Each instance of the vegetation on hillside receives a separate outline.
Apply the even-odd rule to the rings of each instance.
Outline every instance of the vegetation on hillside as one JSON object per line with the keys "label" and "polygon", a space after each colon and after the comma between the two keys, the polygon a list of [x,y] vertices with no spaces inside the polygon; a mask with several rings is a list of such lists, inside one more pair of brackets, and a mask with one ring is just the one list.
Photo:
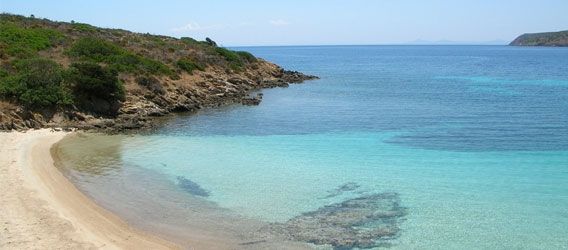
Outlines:
{"label": "vegetation on hillside", "polygon": [[19,60],[12,65],[13,69],[11,73],[5,74],[0,85],[0,95],[6,97],[10,97],[31,108],[37,108],[68,105],[72,104],[72,96],[70,90],[64,81],[64,71],[60,65],[51,60],[42,58],[29,59]]}
{"label": "vegetation on hillside", "polygon": [[97,63],[104,63],[118,72],[145,73],[157,75],[159,74],[168,75],[174,74],[169,67],[162,63],[142,56],[136,55],[110,42],[100,39],[85,37],[75,42],[67,52],[67,54],[75,59],[85,61],[89,61]]}
{"label": "vegetation on hillside", "polygon": [[519,46],[555,46],[559,47],[568,46],[568,31],[561,31],[559,32],[533,33],[534,34],[524,34],[515,39],[510,45]]}
{"label": "vegetation on hillside", "polygon": [[183,70],[190,74],[192,74],[194,70],[198,70],[203,71],[205,70],[205,67],[203,65],[196,63],[190,59],[186,58],[181,58],[183,59],[178,60],[176,64],[177,66],[178,67]]}
{"label": "vegetation on hillside", "polygon": [[187,37],[179,39],[168,37],[134,33],[117,29],[104,29],[85,24],[73,22],[56,22],[45,19],[7,14],[0,14],[0,99],[17,104],[21,104],[31,109],[48,108],[76,108],[99,113],[109,113],[102,110],[90,109],[93,103],[103,101],[110,103],[124,101],[126,94],[123,79],[134,78],[140,84],[145,84],[163,93],[158,79],[164,77],[178,80],[180,74],[193,74],[196,70],[203,71],[210,67],[220,68],[237,73],[242,72],[246,67],[250,67],[258,60],[249,52],[238,52],[217,46],[213,40],[199,41]]}
{"label": "vegetation on hillside", "polygon": [[38,51],[43,50],[62,42],[65,36],[60,32],[53,29],[37,27],[23,27],[15,23],[0,19],[0,58],[6,58],[10,56],[21,58],[26,58],[36,56]]}

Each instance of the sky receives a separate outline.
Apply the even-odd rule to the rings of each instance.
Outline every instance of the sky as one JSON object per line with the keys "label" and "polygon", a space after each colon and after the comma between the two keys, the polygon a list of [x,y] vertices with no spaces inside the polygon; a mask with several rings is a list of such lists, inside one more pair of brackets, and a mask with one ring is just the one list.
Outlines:
{"label": "sky", "polygon": [[254,0],[202,0],[198,1],[166,0],[159,1],[143,0],[51,0],[0,0],[0,11],[16,14],[29,15],[60,21],[76,21],[109,28],[119,28],[139,32],[181,37],[189,36],[201,40],[208,36],[223,46],[293,45],[341,45],[435,43],[506,44],[522,33],[568,30],[568,0],[362,0],[288,0],[284,1]]}

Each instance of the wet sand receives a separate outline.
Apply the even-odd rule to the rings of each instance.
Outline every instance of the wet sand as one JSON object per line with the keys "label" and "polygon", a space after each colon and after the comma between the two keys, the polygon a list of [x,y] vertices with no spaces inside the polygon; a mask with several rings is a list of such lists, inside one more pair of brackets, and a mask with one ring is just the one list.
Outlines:
{"label": "wet sand", "polygon": [[[279,235],[274,235],[268,223],[252,218],[245,217],[228,209],[222,208],[207,199],[188,191],[162,173],[134,165],[124,161],[122,153],[124,149],[123,141],[130,136],[82,133],[78,132],[65,137],[52,148],[52,155],[59,171],[92,201],[124,220],[131,226],[175,243],[185,248],[194,249],[313,249],[313,247],[304,243],[289,241]],[[132,147],[144,147],[144,143],[137,145],[128,145]]]}

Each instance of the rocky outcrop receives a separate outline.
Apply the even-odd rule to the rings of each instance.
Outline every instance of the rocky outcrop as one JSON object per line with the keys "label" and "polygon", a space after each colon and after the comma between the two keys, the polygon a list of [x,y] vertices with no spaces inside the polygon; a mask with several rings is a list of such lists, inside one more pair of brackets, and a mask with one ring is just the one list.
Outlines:
{"label": "rocky outcrop", "polygon": [[285,70],[284,72],[283,70],[281,75],[279,75],[280,79],[286,82],[291,83],[301,83],[307,80],[313,80],[318,79],[318,77],[309,75],[306,75],[300,72],[296,71],[289,71]]}
{"label": "rocky outcrop", "polygon": [[245,105],[250,106],[254,106],[259,105],[262,100],[263,96],[263,94],[262,93],[258,93],[254,96],[250,96],[244,97],[241,101],[242,104]]}
{"label": "rocky outcrop", "polygon": [[176,80],[165,78],[147,77],[143,76],[132,79],[124,79],[127,90],[126,100],[118,105],[117,114],[112,116],[102,116],[91,113],[85,113],[78,110],[57,110],[50,113],[26,110],[22,107],[9,103],[4,103],[0,110],[0,130],[24,130],[33,128],[54,127],[66,129],[77,128],[83,130],[92,130],[114,132],[152,127],[156,124],[154,118],[181,112],[193,112],[205,107],[215,107],[232,104],[259,105],[262,100],[262,92],[250,97],[250,93],[265,88],[283,87],[318,78],[293,71],[286,71],[276,65],[259,59],[254,68],[251,68],[239,73],[227,73],[226,71],[213,69],[180,79]]}
{"label": "rocky outcrop", "polygon": [[[292,83],[297,83],[318,78],[293,71],[287,71],[276,65],[256,57],[246,51],[234,51],[218,46],[213,40],[199,41],[187,37],[179,38],[137,33],[124,30],[100,28],[86,24],[60,22],[43,19],[6,14],[0,14],[2,28],[10,27],[8,36],[15,38],[0,45],[0,130],[20,130],[45,127],[77,128],[87,130],[120,131],[154,126],[157,117],[177,112],[190,112],[206,107],[214,107],[230,104],[259,105],[262,95],[249,96],[263,88],[286,87]],[[18,61],[25,58],[36,57],[27,67],[15,67]],[[44,79],[57,93],[38,84],[32,79]],[[34,40],[50,40],[41,48],[35,48]],[[36,32],[23,36],[31,26]],[[53,68],[45,71],[37,70],[47,66]],[[28,77],[31,71],[34,77]],[[6,84],[13,81],[18,84]]]}

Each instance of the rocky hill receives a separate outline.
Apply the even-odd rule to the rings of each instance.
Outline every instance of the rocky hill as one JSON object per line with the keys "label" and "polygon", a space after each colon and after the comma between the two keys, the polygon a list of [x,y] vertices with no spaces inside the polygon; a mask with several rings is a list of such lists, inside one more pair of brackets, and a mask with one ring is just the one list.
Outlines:
{"label": "rocky hill", "polygon": [[561,31],[559,32],[552,32],[540,33],[524,34],[520,36],[510,43],[510,45],[515,46],[541,46],[560,47],[564,47],[568,46],[568,31]]}
{"label": "rocky hill", "polygon": [[124,30],[99,28],[86,24],[73,22],[59,22],[43,19],[6,14],[0,14],[0,130],[55,127],[119,131],[152,126],[154,118],[174,112],[191,112],[202,108],[237,103],[256,105],[261,101],[262,95],[250,96],[251,92],[262,88],[285,87],[290,83],[300,83],[317,77],[289,71],[246,52],[234,51],[218,46],[213,40],[197,41],[191,38],[177,38],[129,32]]}

